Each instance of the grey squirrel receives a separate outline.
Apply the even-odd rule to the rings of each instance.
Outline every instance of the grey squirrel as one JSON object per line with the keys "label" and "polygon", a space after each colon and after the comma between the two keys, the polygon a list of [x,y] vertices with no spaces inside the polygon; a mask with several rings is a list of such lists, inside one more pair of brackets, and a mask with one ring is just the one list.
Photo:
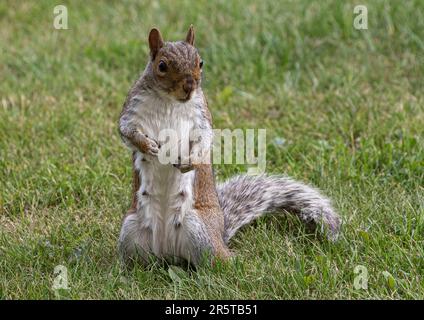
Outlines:
{"label": "grey squirrel", "polygon": [[[145,70],[129,91],[119,121],[119,132],[124,142],[133,152],[133,195],[132,204],[123,220],[118,245],[121,258],[125,262],[136,260],[148,264],[152,256],[174,263],[186,261],[197,266],[204,256],[212,258],[227,259],[232,255],[228,247],[228,242],[238,229],[268,212],[290,211],[296,214],[304,221],[325,227],[331,240],[337,238],[340,226],[340,219],[328,199],[313,188],[284,176],[246,175],[237,176],[222,184],[216,185],[211,164],[201,159],[208,155],[212,144],[212,119],[201,87],[202,61],[194,43],[194,28],[190,26],[185,41],[165,42],[158,29],[152,29],[148,37],[150,56]],[[180,134],[179,139],[189,138],[191,130],[203,129],[201,138],[190,142],[189,157],[183,162],[181,158],[173,163],[162,163],[158,158],[161,149],[160,132],[171,128]]]}

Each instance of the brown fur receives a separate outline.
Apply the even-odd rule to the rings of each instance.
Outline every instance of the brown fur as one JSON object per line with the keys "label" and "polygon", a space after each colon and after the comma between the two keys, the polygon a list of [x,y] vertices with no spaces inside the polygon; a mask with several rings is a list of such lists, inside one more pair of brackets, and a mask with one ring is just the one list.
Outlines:
{"label": "brown fur", "polygon": [[194,30],[193,25],[190,25],[190,27],[187,34],[185,42],[189,43],[192,46],[194,46],[194,41],[195,37],[194,34]]}
{"label": "brown fur", "polygon": [[[149,35],[149,44],[152,61],[152,74],[154,78],[155,84],[178,100],[182,101],[186,101],[190,99],[192,92],[200,86],[201,76],[200,57],[194,45],[194,30],[191,25],[186,37],[186,41],[181,41],[176,43],[170,42],[164,42],[158,29],[152,29]],[[167,71],[163,72],[159,69],[159,63],[164,63]],[[191,90],[185,90],[188,86]]]}
{"label": "brown fur", "polygon": [[152,59],[154,59],[158,51],[163,45],[164,44],[163,39],[159,30],[155,28],[153,28],[150,33],[149,36],[149,45]]}
{"label": "brown fur", "polygon": [[223,241],[224,227],[224,217],[220,207],[216,190],[212,168],[213,167],[209,164],[196,165],[194,192],[194,198],[195,200],[194,207],[202,220],[205,224],[212,242],[215,251],[215,255],[223,259],[227,258],[231,255],[229,250]]}
{"label": "brown fur", "polygon": [[[152,64],[154,72],[159,86],[178,100],[186,101],[190,98],[184,90],[184,85],[190,82],[193,86],[190,94],[200,85],[201,75],[201,70],[199,66],[200,60],[196,50],[189,44],[183,43],[183,46],[175,46],[171,43],[166,43],[164,47],[159,50]],[[166,74],[161,73],[158,68],[160,62],[164,62],[168,68]],[[182,55],[187,55],[192,62],[193,63],[187,64],[186,59],[182,60],[178,58]]]}
{"label": "brown fur", "polygon": [[139,171],[135,168],[134,164],[135,162],[136,154],[137,153],[133,152],[132,160],[133,164],[133,174],[132,193],[132,201],[130,210],[131,209],[136,209],[138,200],[137,199],[137,192],[141,186],[140,175]]}

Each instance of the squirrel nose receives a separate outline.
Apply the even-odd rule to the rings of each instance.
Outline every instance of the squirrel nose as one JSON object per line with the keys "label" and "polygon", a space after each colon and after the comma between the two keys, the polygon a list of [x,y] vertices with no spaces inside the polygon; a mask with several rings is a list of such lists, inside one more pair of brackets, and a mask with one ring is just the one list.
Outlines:
{"label": "squirrel nose", "polygon": [[191,78],[187,78],[183,86],[183,89],[187,95],[188,94],[191,93],[192,89],[193,91],[194,84],[194,80]]}

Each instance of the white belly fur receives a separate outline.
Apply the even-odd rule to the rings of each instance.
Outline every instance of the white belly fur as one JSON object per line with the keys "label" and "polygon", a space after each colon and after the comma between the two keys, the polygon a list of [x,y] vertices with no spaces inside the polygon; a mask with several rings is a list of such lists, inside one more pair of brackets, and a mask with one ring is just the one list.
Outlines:
{"label": "white belly fur", "polygon": [[[140,173],[141,186],[138,192],[138,199],[137,214],[127,217],[123,224],[120,239],[121,243],[132,256],[137,249],[137,254],[150,253],[163,258],[177,257],[190,260],[191,245],[188,239],[184,225],[184,219],[193,209],[193,188],[195,172],[191,171],[183,174],[170,164],[161,164],[158,159],[138,152],[135,164]],[[139,125],[148,136],[157,139],[160,131],[164,129],[172,129],[178,131],[180,140],[186,138],[194,124],[190,116],[195,108],[189,103],[182,105],[170,105],[166,106],[143,102],[137,111]],[[180,220],[181,225],[176,225],[176,220]],[[146,156],[146,161],[141,160]],[[142,248],[144,252],[138,252]]]}
{"label": "white belly fur", "polygon": [[[142,161],[142,154],[137,154],[136,163],[140,171],[141,186],[138,192],[138,200],[137,215],[143,226],[151,230],[152,234],[150,238],[152,242],[147,245],[153,255],[159,257],[181,257],[189,260],[190,252],[190,244],[186,236],[183,222],[185,217],[193,207],[193,192],[194,170],[183,174],[171,165],[162,165],[156,159],[152,161]],[[147,195],[142,194],[146,191]]]}

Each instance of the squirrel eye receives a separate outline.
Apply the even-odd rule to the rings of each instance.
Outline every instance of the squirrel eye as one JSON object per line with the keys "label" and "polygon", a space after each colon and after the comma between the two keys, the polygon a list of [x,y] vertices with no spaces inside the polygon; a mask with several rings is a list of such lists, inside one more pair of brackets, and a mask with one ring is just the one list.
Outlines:
{"label": "squirrel eye", "polygon": [[158,68],[160,72],[166,72],[167,68],[167,67],[166,63],[162,60],[161,60],[158,65]]}
{"label": "squirrel eye", "polygon": [[202,68],[203,66],[203,60],[201,60],[199,64],[199,67]]}

